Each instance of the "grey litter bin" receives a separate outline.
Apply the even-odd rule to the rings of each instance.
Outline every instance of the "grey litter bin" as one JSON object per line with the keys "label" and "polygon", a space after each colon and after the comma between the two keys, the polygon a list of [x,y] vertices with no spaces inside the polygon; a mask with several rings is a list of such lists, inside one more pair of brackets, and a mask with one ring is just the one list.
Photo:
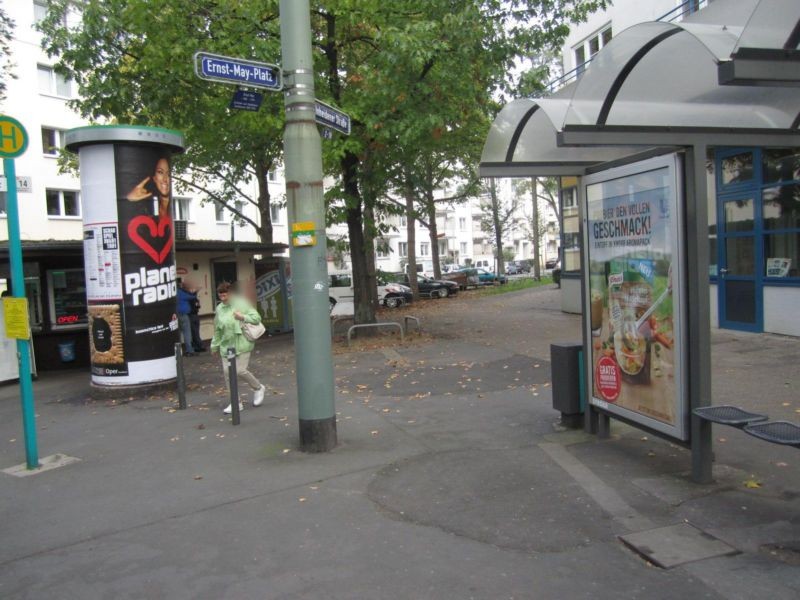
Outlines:
{"label": "grey litter bin", "polygon": [[565,427],[574,428],[580,428],[583,424],[581,401],[581,389],[580,356],[583,346],[581,342],[551,343],[551,372],[552,400],[553,408],[561,413],[561,422]]}

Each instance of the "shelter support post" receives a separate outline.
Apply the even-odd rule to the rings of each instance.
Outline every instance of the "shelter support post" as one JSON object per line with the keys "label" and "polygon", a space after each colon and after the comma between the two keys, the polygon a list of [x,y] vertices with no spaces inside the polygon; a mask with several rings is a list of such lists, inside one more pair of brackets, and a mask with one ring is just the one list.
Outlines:
{"label": "shelter support post", "polygon": [[[584,396],[581,400],[584,407],[584,432],[591,434],[597,434],[599,425],[598,417],[601,416],[591,403],[592,391],[591,362],[591,340],[587,320],[587,311],[582,309],[582,329],[583,353],[584,359],[581,364],[585,383],[581,392]],[[586,218],[584,206],[585,202],[584,188],[582,178],[578,176],[577,181],[579,220],[581,229],[580,234],[582,240],[583,232],[586,226]],[[581,298],[585,298],[587,293],[585,277],[581,277]]]}
{"label": "shelter support post", "polygon": [[691,467],[692,482],[704,484],[712,482],[712,459],[713,455],[711,423],[699,418],[692,413],[694,408],[711,405],[710,313],[707,175],[706,164],[707,146],[696,144],[687,148],[685,166],[685,205],[686,227],[687,268],[688,344],[688,402],[690,419]]}

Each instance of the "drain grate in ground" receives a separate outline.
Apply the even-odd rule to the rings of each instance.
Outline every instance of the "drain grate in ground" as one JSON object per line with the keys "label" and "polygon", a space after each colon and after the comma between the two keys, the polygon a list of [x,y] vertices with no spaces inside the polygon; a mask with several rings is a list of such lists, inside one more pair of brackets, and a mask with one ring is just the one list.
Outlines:
{"label": "drain grate in ground", "polygon": [[715,557],[739,553],[736,549],[705,532],[687,523],[681,524],[620,536],[620,540],[633,550],[654,564],[662,568],[667,569],[683,564]]}

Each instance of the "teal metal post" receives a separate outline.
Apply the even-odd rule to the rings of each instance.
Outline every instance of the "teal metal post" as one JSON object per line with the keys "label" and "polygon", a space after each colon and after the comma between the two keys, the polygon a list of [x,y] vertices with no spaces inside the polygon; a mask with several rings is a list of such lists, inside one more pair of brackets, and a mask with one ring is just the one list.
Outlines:
{"label": "teal metal post", "polygon": [[[16,183],[15,164],[13,159],[4,159],[4,170],[7,181],[7,220],[12,287],[12,296],[16,298],[25,298],[25,289]],[[25,442],[26,461],[28,469],[35,469],[39,467],[36,425],[31,373],[30,350],[30,340],[17,339],[17,348],[23,424]]]}
{"label": "teal metal post", "polygon": [[292,271],[294,332],[299,413],[300,449],[309,452],[323,452],[331,450],[337,442],[331,346],[322,167],[320,138],[315,120],[315,99],[309,0],[280,0],[282,63],[284,71],[286,123],[284,137],[286,191],[292,232],[303,228],[304,245],[296,246],[293,241],[290,252]]}

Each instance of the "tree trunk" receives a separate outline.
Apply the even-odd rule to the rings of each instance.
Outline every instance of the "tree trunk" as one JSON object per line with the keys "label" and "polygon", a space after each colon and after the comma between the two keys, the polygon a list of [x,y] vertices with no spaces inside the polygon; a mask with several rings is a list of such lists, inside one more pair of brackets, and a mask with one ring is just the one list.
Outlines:
{"label": "tree trunk", "polygon": [[271,201],[267,179],[268,166],[259,160],[255,160],[255,165],[256,175],[258,186],[258,193],[257,204],[260,215],[260,225],[257,231],[263,244],[273,244],[273,227],[271,219]]}
{"label": "tree trunk", "polygon": [[531,179],[532,201],[532,228],[534,248],[534,278],[538,281],[541,277],[540,242],[540,228],[538,204],[538,181],[535,177]]}
{"label": "tree trunk", "polygon": [[365,251],[362,204],[357,178],[358,157],[348,151],[341,159],[341,166],[347,205],[347,221],[351,255],[354,297],[354,320],[356,324],[369,323],[374,323],[376,319],[374,305],[371,301],[367,286],[367,277],[368,269]]}
{"label": "tree trunk", "polygon": [[436,208],[432,190],[429,188],[425,190],[426,198],[425,198],[429,224],[428,225],[431,248],[431,252],[434,275],[434,279],[442,279],[438,243],[438,231],[436,217]]}
{"label": "tree trunk", "polygon": [[364,251],[365,255],[366,271],[364,283],[366,287],[367,295],[374,312],[378,306],[377,284],[375,254],[375,231],[376,233],[374,214],[374,199],[370,197],[365,197],[363,214],[364,224]]}
{"label": "tree trunk", "polygon": [[419,299],[419,290],[416,271],[415,232],[416,221],[414,207],[414,194],[409,175],[406,172],[405,196],[406,202],[407,240],[407,262],[406,269],[410,286],[415,300]]}
{"label": "tree trunk", "polygon": [[504,272],[504,262],[502,242],[502,228],[500,220],[498,199],[497,197],[494,178],[490,178],[490,190],[492,213],[495,237],[496,257],[496,273],[498,276]]}

